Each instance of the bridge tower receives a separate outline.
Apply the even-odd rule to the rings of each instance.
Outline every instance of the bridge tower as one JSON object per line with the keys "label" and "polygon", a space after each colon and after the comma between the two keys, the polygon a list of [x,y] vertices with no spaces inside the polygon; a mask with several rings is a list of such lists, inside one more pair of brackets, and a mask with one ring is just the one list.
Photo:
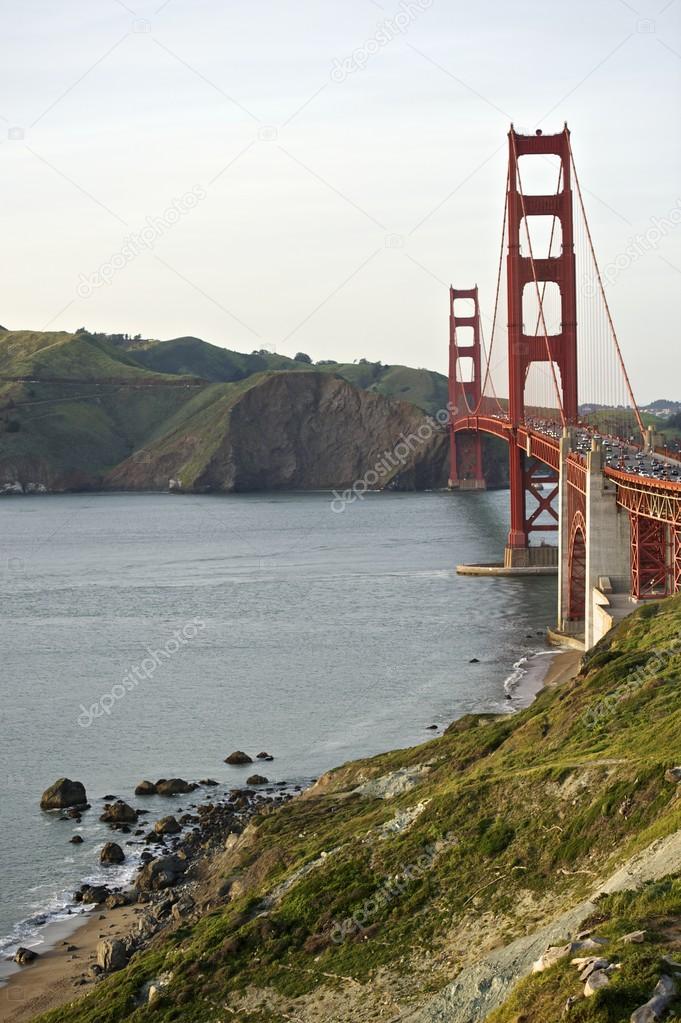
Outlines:
{"label": "bridge tower", "polygon": [[[477,284],[473,289],[457,289],[450,287],[449,388],[450,409],[454,410],[450,416],[450,462],[449,485],[451,489],[485,489],[486,485],[483,472],[482,441],[480,433],[458,433],[453,430],[455,416],[467,410],[474,411],[478,409],[482,395],[482,369],[480,315]],[[457,314],[457,300],[468,300],[473,302],[473,309],[470,315]],[[461,335],[465,334],[470,336],[464,340]]]}
{"label": "bridge tower", "polygon": [[[509,139],[507,291],[508,311],[509,415],[513,434],[526,422],[525,387],[528,371],[534,362],[552,363],[557,389],[556,404],[560,404],[562,425],[576,424],[578,418],[576,310],[576,284],[569,134],[567,124],[561,134],[520,136],[511,126]],[[505,560],[509,567],[528,564],[529,533],[541,529],[555,529],[557,524],[539,524],[536,514],[527,516],[527,493],[536,497],[536,476],[526,456],[515,442],[509,446],[511,503],[511,522]],[[543,317],[538,320],[535,334],[525,332],[536,325],[523,322],[523,296],[527,289],[537,298],[543,291],[543,284],[552,282],[558,286],[561,306],[561,328],[559,333],[546,336]],[[531,156],[540,160],[548,156],[558,156],[561,168],[560,185],[555,194],[527,195],[523,192],[521,158]],[[537,257],[537,253],[522,254],[521,241],[532,235],[530,218],[552,216],[558,219],[562,232],[562,249],[559,255]]]}

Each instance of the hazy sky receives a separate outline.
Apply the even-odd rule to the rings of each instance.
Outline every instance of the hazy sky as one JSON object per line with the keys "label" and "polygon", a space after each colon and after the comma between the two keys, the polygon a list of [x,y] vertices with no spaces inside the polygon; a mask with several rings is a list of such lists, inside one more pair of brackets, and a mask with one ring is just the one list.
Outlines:
{"label": "hazy sky", "polygon": [[[558,131],[567,119],[602,265],[620,263],[607,292],[640,400],[681,396],[680,342],[681,211],[681,0],[573,0],[569,3],[436,0],[248,0],[3,0],[0,81],[3,253],[0,323],[11,328],[104,330],[164,338],[191,334],[240,351],[269,346],[286,355],[304,349],[315,359],[364,357],[446,370],[448,286],[479,283],[486,308],[493,300],[510,119],[522,130]],[[634,236],[642,236],[633,257],[625,253]]]}

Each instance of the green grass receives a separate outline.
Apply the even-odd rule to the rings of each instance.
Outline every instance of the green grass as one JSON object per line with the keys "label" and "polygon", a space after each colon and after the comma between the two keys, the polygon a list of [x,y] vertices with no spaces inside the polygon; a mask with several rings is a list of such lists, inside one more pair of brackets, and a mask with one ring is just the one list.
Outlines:
{"label": "green grass", "polygon": [[187,337],[151,344],[146,348],[129,353],[137,363],[156,372],[190,374],[212,382],[235,382],[257,373],[279,371],[312,370],[342,377],[357,387],[374,390],[387,397],[394,397],[409,401],[432,414],[447,407],[448,385],[446,376],[433,371],[397,365],[391,366],[363,361],[352,363],[326,363],[310,365],[273,353],[263,352],[241,353],[215,346],[197,338]]}
{"label": "green grass", "polygon": [[305,364],[274,353],[242,353],[212,345],[197,338],[185,337],[162,342],[157,342],[144,349],[131,353],[137,363],[155,372],[192,375],[211,382],[236,382],[256,373],[280,370],[292,370],[308,368]]}

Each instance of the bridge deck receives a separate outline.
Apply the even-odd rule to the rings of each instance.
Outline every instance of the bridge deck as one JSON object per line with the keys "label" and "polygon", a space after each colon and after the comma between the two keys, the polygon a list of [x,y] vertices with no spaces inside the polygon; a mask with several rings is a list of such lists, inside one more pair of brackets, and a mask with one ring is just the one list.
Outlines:
{"label": "bridge deck", "polygon": [[[576,457],[570,457],[576,470],[581,461],[584,473],[584,488],[586,483],[586,463],[578,456],[586,452],[592,437],[600,437],[604,443],[611,443],[622,449],[628,460],[639,458],[645,468],[650,468],[653,458],[671,472],[678,472],[679,479],[662,479],[643,475],[641,471],[628,471],[620,467],[604,466],[603,473],[617,484],[617,502],[628,510],[678,526],[681,522],[681,461],[662,454],[644,456],[640,447],[605,437],[593,431],[581,430],[582,439]],[[560,466],[559,432],[550,428],[545,432],[524,424],[514,430],[509,420],[494,414],[472,415],[456,418],[452,425],[453,432],[481,432],[499,437],[509,443],[515,443],[525,452],[556,471]]]}

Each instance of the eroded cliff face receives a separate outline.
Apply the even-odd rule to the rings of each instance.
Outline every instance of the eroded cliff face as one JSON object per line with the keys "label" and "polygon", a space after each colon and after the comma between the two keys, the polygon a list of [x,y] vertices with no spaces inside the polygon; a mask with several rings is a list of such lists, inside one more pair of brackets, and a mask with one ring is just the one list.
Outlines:
{"label": "eroded cliff face", "polygon": [[344,379],[300,372],[264,376],[237,396],[203,410],[180,431],[163,438],[129,458],[107,475],[106,486],[127,489],[166,489],[171,479],[188,491],[246,491],[280,489],[346,489],[358,484],[361,489],[421,489],[447,485],[448,436],[445,429],[412,404],[355,388]]}

